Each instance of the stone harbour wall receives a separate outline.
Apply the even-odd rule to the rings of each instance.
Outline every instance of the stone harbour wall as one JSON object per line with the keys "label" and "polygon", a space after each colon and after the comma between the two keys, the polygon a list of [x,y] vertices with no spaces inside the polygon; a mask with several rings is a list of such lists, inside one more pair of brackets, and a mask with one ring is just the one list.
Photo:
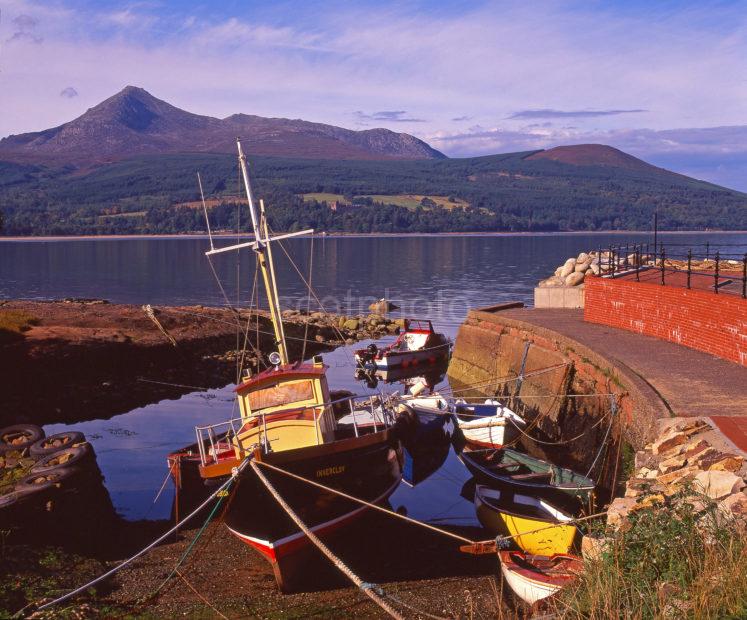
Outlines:
{"label": "stone harbour wall", "polygon": [[[657,419],[669,416],[668,410],[650,386],[632,371],[618,362],[606,359],[577,341],[550,330],[502,315],[501,311],[521,304],[506,305],[470,311],[458,333],[449,368],[449,380],[456,394],[478,397],[496,396],[526,418],[532,428],[531,433],[548,444],[522,441],[522,445],[532,454],[558,462],[575,470],[586,472],[606,442],[609,450],[597,463],[595,475],[611,493],[620,465],[620,448],[623,443],[640,450],[655,438]],[[616,411],[611,411],[613,399]],[[516,380],[522,374],[523,380]]]}

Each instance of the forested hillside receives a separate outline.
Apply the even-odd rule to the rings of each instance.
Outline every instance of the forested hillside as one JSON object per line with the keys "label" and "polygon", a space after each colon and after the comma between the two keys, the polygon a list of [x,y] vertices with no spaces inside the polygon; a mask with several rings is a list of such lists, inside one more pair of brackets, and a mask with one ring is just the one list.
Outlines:
{"label": "forested hillside", "polygon": [[[291,230],[309,227],[327,231],[366,232],[524,231],[630,229],[649,229],[654,208],[658,208],[662,229],[747,229],[747,195],[646,165],[592,165],[570,163],[528,152],[474,158],[407,161],[326,160],[250,157],[255,193],[265,199],[275,230]],[[0,162],[0,207],[5,219],[4,234],[32,235],[55,234],[173,233],[205,230],[203,211],[193,205],[178,206],[199,200],[196,173],[200,171],[207,198],[211,199],[210,220],[215,228],[234,229],[237,221],[236,196],[241,195],[235,156],[202,153],[146,156],[105,165],[86,171]],[[408,208],[387,203],[387,197],[401,194],[452,197],[453,209],[425,200],[422,207]],[[302,194],[328,193],[344,197],[334,211],[327,202],[302,198]]]}

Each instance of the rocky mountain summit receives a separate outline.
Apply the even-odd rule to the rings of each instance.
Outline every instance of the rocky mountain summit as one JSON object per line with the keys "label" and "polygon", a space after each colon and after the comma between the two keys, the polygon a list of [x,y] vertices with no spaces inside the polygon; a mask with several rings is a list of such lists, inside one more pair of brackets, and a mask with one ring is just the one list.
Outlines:
{"label": "rocky mountain summit", "polygon": [[246,142],[246,152],[261,155],[326,159],[437,159],[445,156],[424,142],[410,135],[381,128],[359,131],[296,119],[270,118],[244,114],[235,114],[223,119],[190,113],[155,97],[142,88],[128,86],[122,90],[68,123],[42,131],[10,136],[0,141],[0,160],[36,163],[60,163],[85,164],[120,160],[139,155],[190,152],[235,153],[235,138],[240,135]]}

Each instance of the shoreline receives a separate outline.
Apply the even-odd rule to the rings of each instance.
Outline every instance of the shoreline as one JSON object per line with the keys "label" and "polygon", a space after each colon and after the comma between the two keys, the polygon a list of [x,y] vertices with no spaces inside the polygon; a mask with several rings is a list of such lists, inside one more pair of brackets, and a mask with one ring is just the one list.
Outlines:
{"label": "shoreline", "polygon": [[[317,239],[334,238],[371,238],[384,237],[389,238],[448,237],[538,237],[600,235],[652,235],[653,231],[619,230],[605,230],[601,231],[560,231],[544,232],[538,231],[516,232],[455,232],[421,233],[318,233],[309,236]],[[98,240],[137,240],[210,239],[209,235],[202,233],[173,233],[169,234],[94,235],[19,236],[0,236],[0,242],[36,242]],[[734,235],[747,234],[747,230],[681,230],[676,231],[659,231],[658,235],[711,235],[715,234]],[[212,234],[213,239],[237,239],[237,234],[228,232]],[[238,237],[243,240],[254,238],[249,234],[243,234]]]}

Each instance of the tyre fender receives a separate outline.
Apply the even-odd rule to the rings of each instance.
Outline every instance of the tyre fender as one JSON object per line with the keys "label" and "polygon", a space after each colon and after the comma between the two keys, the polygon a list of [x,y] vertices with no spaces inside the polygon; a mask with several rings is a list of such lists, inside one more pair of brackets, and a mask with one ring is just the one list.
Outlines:
{"label": "tyre fender", "polygon": [[53,454],[59,451],[85,442],[85,437],[82,432],[74,431],[69,431],[56,434],[40,439],[30,446],[29,453],[33,456],[41,457]]}
{"label": "tyre fender", "polygon": [[41,439],[44,438],[45,434],[42,428],[38,426],[30,424],[16,424],[0,429],[0,452],[21,451],[29,447]]}
{"label": "tyre fender", "polygon": [[79,462],[88,456],[91,452],[90,444],[86,443],[77,446],[63,449],[40,459],[31,469],[31,474],[40,474],[61,468],[67,468]]}

